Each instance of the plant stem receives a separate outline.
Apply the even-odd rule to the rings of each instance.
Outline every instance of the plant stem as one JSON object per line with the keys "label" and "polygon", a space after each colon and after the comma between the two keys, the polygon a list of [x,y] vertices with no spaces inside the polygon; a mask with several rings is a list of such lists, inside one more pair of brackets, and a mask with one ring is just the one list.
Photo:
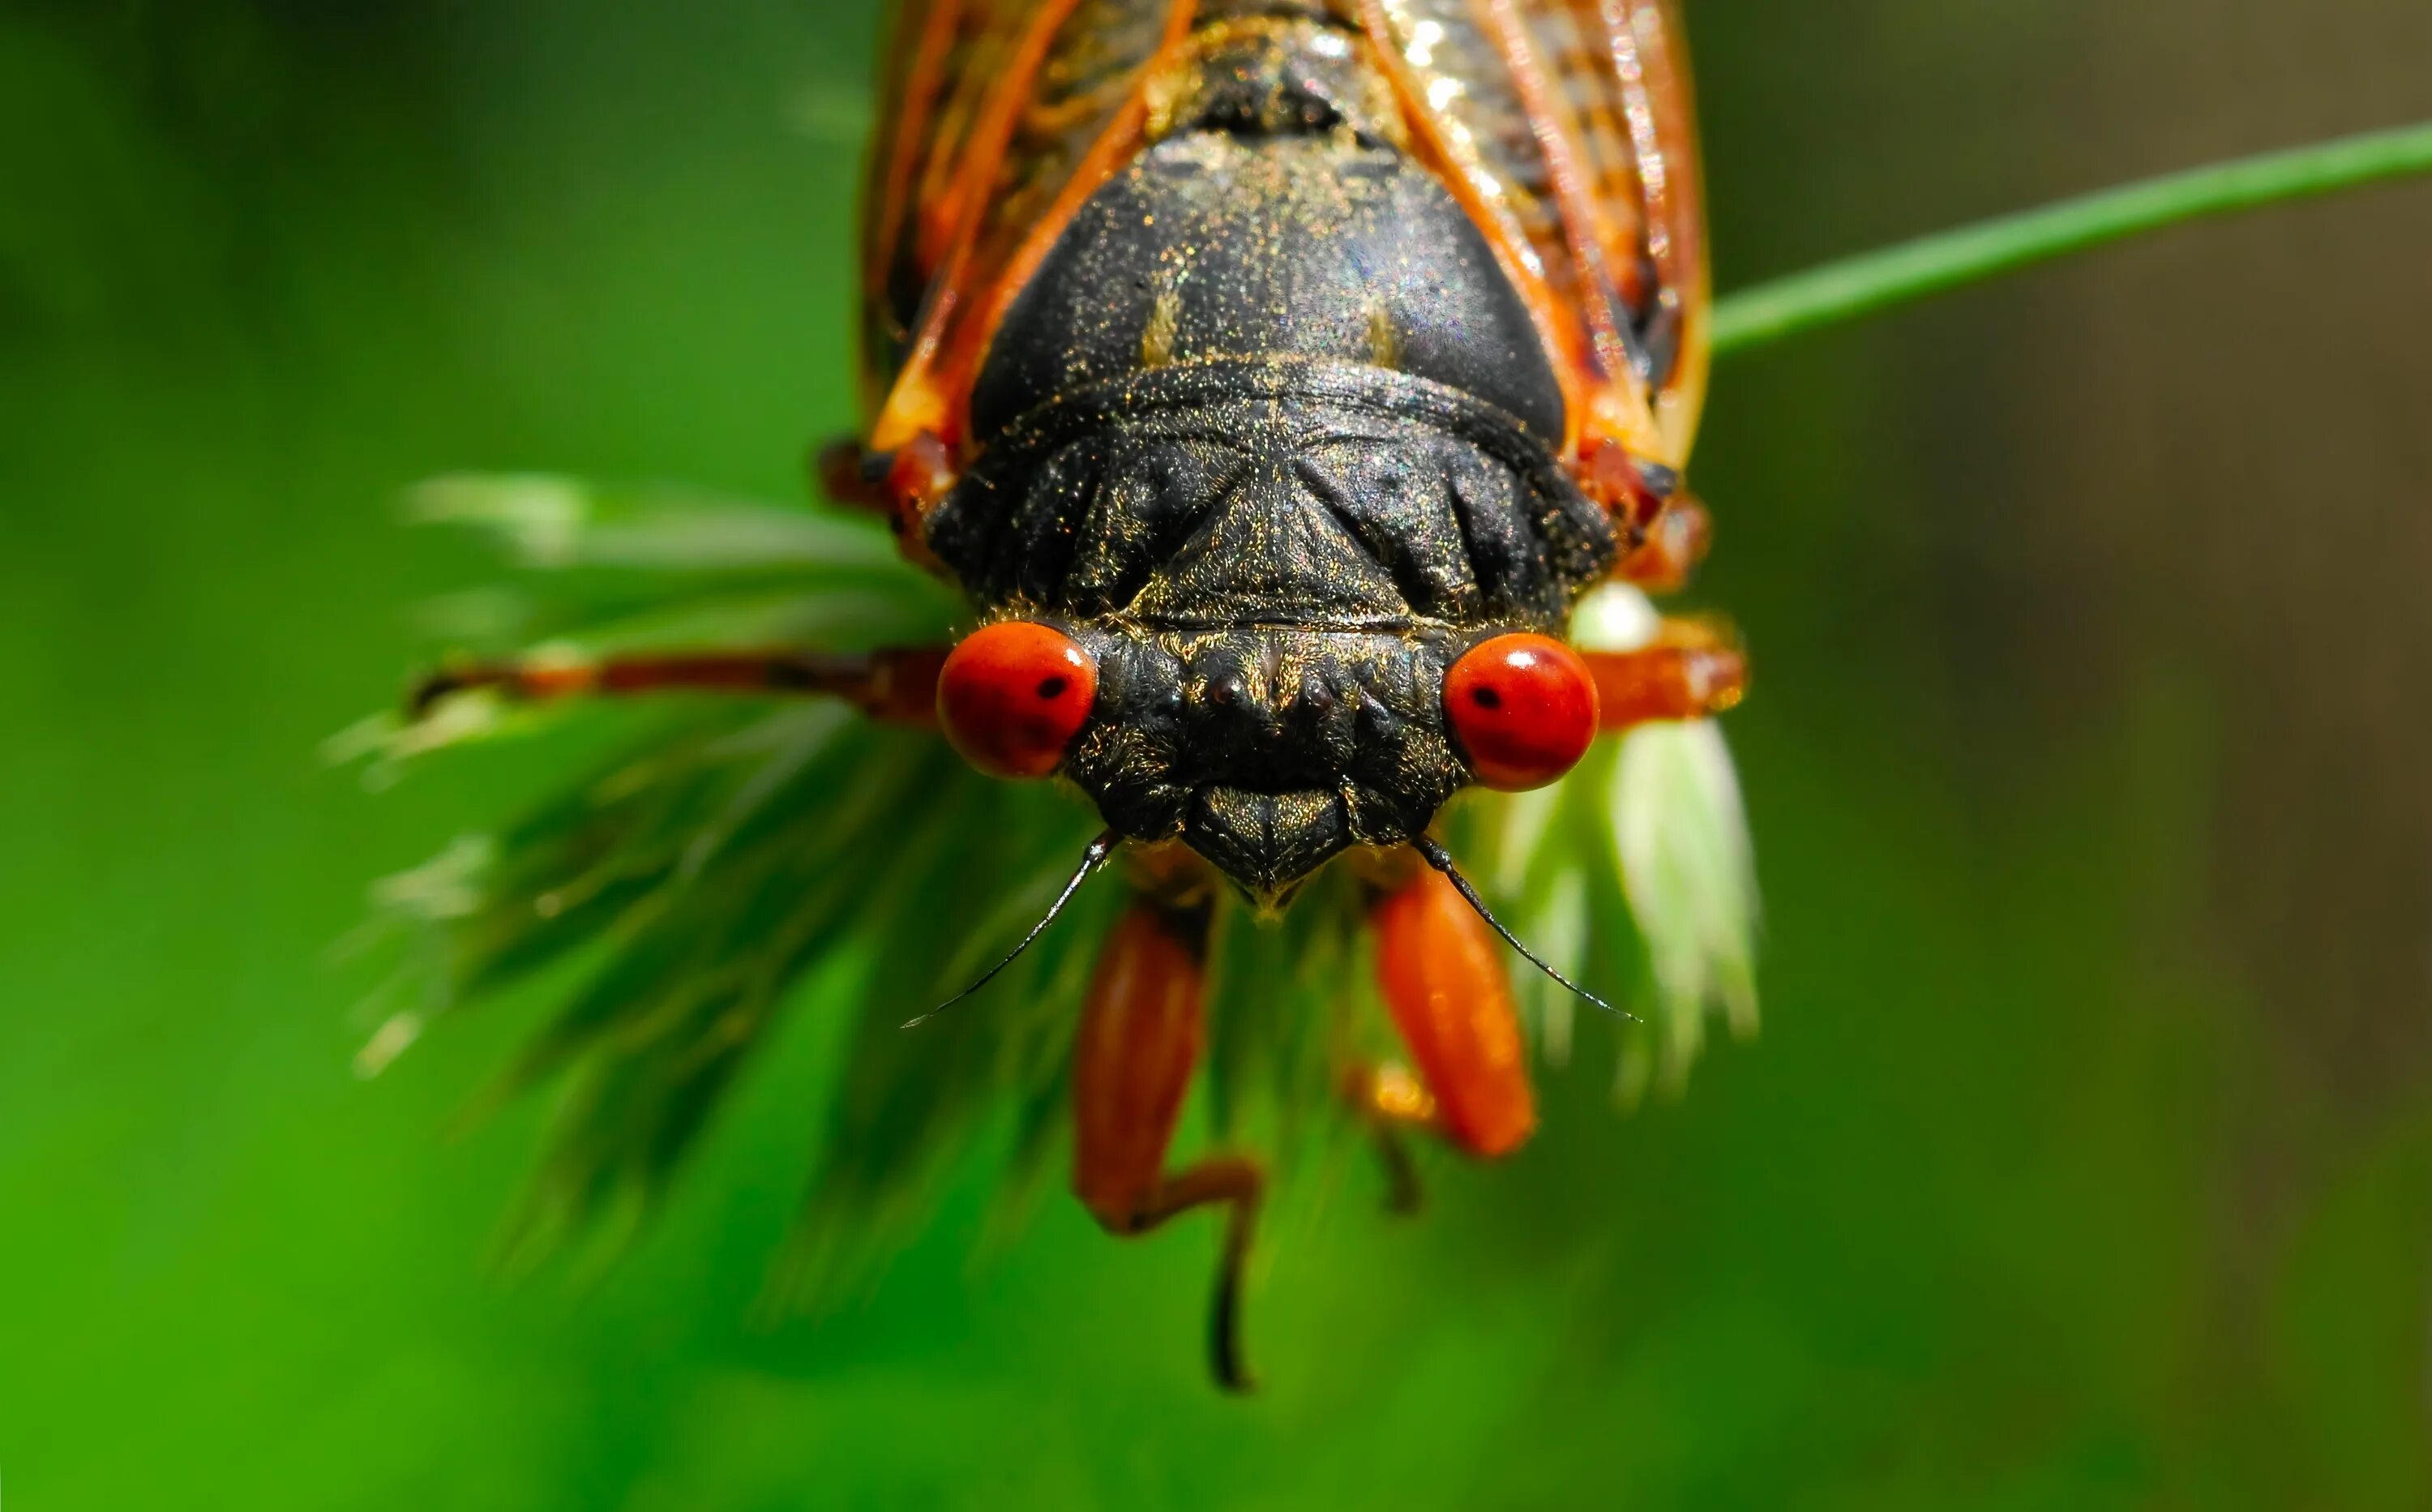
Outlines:
{"label": "plant stem", "polygon": [[1724,297],[1715,309],[1714,348],[1717,355],[1750,348],[2035,263],[2192,219],[2267,206],[2432,170],[2432,123],[2423,123],[2221,163],[2134,183],[1962,228],[1831,263]]}

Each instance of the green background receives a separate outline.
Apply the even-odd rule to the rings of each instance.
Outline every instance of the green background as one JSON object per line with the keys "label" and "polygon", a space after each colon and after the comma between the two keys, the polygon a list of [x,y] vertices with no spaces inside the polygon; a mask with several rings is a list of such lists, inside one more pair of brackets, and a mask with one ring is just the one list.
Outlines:
{"label": "green background", "polygon": [[[447,1122],[540,1004],[464,1019],[368,1085],[350,1075],[363,972],[329,960],[366,884],[548,788],[584,739],[447,760],[377,798],[314,762],[315,742],[392,696],[414,654],[411,605],[480,575],[469,550],[398,531],[385,501],[437,470],[540,467],[797,496],[802,445],[851,422],[850,220],[871,23],[861,8],[779,0],[340,4],[320,0],[6,0],[0,27],[0,1495],[14,1508],[1055,1506],[2403,1508],[2432,1504],[2432,192],[2411,186],[2198,229],[1732,364],[1720,375],[1697,476],[1723,534],[1697,598],[1737,615],[1760,655],[1757,695],[1734,717],[1769,904],[1765,1035],[1712,1055],[1682,1101],[1615,1117],[1593,1063],[1551,1079],[1544,1135],[1504,1168],[1433,1163],[1427,1217],[1390,1224],[1363,1183],[1299,1195],[1267,1247],[1249,1314],[1264,1394],[1222,1401],[1199,1373],[1206,1235],[1115,1245],[1058,1200],[1008,1243],[988,1244],[977,1169],[870,1297],[822,1321],[753,1322],[825,1096],[816,1002],[720,1123],[665,1222],[613,1273],[501,1284],[481,1261],[546,1113],[536,1099],[455,1141]],[[2119,178],[2432,113],[2432,14],[2413,0],[1858,1],[1831,7],[1694,5],[1724,284]]]}

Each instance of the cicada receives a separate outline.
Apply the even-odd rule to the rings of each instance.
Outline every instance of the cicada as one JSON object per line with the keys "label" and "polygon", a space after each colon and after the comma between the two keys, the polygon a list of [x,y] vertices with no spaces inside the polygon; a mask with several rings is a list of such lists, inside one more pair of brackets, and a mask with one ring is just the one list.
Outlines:
{"label": "cicada", "polygon": [[1228,909],[1273,918],[1327,870],[1354,878],[1373,943],[1376,988],[1408,1059],[1347,1068],[1340,1094],[1378,1126],[1418,1125],[1482,1159],[1513,1152],[1537,1122],[1502,929],[1434,829],[1464,790],[1531,790],[1562,779],[1601,733],[1714,714],[1740,697],[1744,661],[1726,632],[1683,620],[1625,651],[1572,644],[1575,611],[1601,585],[1678,587],[1705,546],[1706,518],[1681,485],[1708,372],[1708,271],[1687,65],[1677,15],[1663,0],[912,0],[894,20],[863,212],[867,429],[821,469],[834,497],[884,513],[907,557],[958,587],[968,609],[958,640],[847,654],[802,646],[454,665],[420,688],[422,714],[474,688],[522,700],[686,689],[840,699],[873,720],[936,730],[979,771],[1008,782],[1056,780],[1094,809],[1101,827],[1056,907],[1109,866],[1129,892],[1081,993],[1069,1066],[1074,1190],[1108,1232],[1138,1235],[1201,1207],[1222,1210],[1224,1236],[1210,1335],[1218,1380],[1240,1386],[1239,1284],[1267,1179],[1253,1154],[1229,1150],[1177,1166],[1169,1150],[1206,1045],[1211,929]]}

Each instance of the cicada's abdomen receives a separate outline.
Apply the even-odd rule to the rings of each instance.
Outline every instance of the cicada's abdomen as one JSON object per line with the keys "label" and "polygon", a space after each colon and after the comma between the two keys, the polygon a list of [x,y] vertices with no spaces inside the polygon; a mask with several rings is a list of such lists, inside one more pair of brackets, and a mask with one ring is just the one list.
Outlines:
{"label": "cicada's abdomen", "polygon": [[1219,19],[1165,98],[1152,141],[1082,205],[1005,310],[970,392],[971,470],[928,521],[927,545],[987,608],[1054,618],[1087,644],[1104,671],[1096,718],[1064,766],[1121,832],[1141,839],[1184,838],[1259,896],[1275,896],[1346,845],[1401,843],[1467,778],[1443,727],[1442,680],[1453,657],[1491,631],[1562,632],[1572,603],[1613,562],[1614,529],[1557,464],[1564,397],[1530,315],[1472,218],[1408,151],[1356,34],[1306,15],[1250,23]]}

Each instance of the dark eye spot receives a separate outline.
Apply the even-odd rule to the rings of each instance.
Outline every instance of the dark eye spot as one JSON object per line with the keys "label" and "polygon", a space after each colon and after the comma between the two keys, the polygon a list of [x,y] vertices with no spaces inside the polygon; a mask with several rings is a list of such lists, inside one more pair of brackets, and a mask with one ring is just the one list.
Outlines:
{"label": "dark eye spot", "polygon": [[1503,701],[1499,690],[1486,687],[1478,687],[1472,690],[1473,701],[1480,707],[1491,710],[1502,707]]}
{"label": "dark eye spot", "polygon": [[1046,677],[1038,686],[1038,696],[1043,701],[1051,702],[1062,696],[1070,687],[1068,678],[1059,674]]}

